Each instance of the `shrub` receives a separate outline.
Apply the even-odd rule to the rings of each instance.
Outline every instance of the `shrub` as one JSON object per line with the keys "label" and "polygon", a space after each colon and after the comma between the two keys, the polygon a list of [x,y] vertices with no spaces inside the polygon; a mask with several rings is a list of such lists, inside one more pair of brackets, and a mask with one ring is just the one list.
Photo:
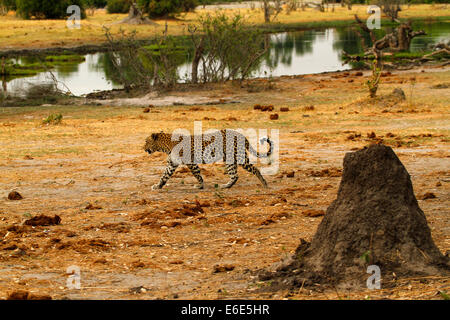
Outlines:
{"label": "shrub", "polygon": [[128,13],[130,9],[130,2],[127,0],[108,0],[107,3],[107,12],[111,14],[114,13]]}
{"label": "shrub", "polygon": [[48,116],[49,117],[43,119],[42,124],[45,125],[56,125],[61,124],[63,117],[64,116],[60,113],[58,114],[52,114]]}
{"label": "shrub", "polygon": [[[192,71],[193,77],[192,82],[196,82],[199,78],[204,82],[220,82],[230,80],[243,80],[249,77],[254,70],[257,69],[263,55],[267,52],[268,42],[262,32],[254,28],[248,28],[247,24],[239,14],[229,17],[224,13],[219,12],[213,15],[207,14],[198,18],[202,33],[199,40],[196,34],[197,26],[189,25],[189,31],[191,34],[195,49],[194,57],[199,58],[194,60]],[[200,67],[201,74],[197,75],[197,68]]]}
{"label": "shrub", "polygon": [[106,27],[106,36],[110,46],[109,58],[110,62],[102,61],[111,64],[110,77],[124,86],[126,90],[138,87],[143,88],[147,88],[152,86],[162,88],[169,88],[174,86],[179,79],[178,72],[178,66],[184,63],[187,55],[187,48],[178,40],[172,36],[160,36],[156,35],[152,40],[152,44],[142,47],[138,40],[136,40],[136,32],[127,33],[122,30],[118,37],[114,38]]}
{"label": "shrub", "polygon": [[78,5],[81,9],[81,18],[85,18],[86,14],[84,8],[84,4],[83,0],[16,0],[17,11],[17,15],[25,19],[29,19],[33,17],[39,19],[60,19],[68,17],[71,14],[67,14],[67,8],[72,5]]}

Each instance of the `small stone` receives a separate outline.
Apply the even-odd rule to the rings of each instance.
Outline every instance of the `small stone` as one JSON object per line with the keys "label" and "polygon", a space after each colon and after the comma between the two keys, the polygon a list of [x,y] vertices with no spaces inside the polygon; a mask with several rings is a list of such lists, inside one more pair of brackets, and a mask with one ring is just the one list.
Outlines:
{"label": "small stone", "polygon": [[21,194],[16,191],[11,191],[8,195],[8,199],[11,200],[22,200],[23,198]]}
{"label": "small stone", "polygon": [[235,269],[235,266],[230,264],[226,264],[224,265],[216,265],[215,264],[213,273],[217,273],[231,271]]}
{"label": "small stone", "polygon": [[431,192],[428,192],[426,193],[420,197],[418,198],[421,200],[433,199],[437,197],[436,196],[435,194]]}

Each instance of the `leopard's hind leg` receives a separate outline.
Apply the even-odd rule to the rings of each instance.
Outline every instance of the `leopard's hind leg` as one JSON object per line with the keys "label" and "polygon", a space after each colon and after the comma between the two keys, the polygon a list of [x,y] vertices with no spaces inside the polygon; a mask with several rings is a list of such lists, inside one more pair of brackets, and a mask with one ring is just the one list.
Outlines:
{"label": "leopard's hind leg", "polygon": [[221,188],[230,188],[236,183],[238,179],[237,168],[237,164],[233,163],[235,164],[226,164],[226,171],[227,173],[230,177],[230,181],[226,184],[221,186]]}
{"label": "leopard's hind leg", "polygon": [[240,165],[247,171],[253,174],[259,179],[263,186],[267,188],[268,186],[266,181],[260,172],[259,169],[249,162],[249,161],[248,157],[243,164]]}
{"label": "leopard's hind leg", "polygon": [[178,166],[178,164],[177,164],[172,161],[170,156],[169,155],[167,162],[167,166],[162,177],[161,178],[158,184],[153,185],[152,188],[153,190],[160,189],[163,187],[173,174],[177,168]]}
{"label": "leopard's hind leg", "polygon": [[198,181],[199,184],[195,187],[202,190],[204,187],[204,182],[200,172],[200,169],[197,164],[187,164],[187,166],[190,170],[191,172]]}

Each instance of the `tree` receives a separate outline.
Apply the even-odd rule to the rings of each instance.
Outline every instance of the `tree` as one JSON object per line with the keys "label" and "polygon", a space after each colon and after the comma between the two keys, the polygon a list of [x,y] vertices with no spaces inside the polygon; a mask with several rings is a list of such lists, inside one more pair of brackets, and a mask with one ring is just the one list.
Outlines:
{"label": "tree", "polygon": [[379,0],[378,3],[384,13],[393,21],[398,21],[398,14],[401,10],[401,0]]}
{"label": "tree", "polygon": [[15,0],[0,0],[0,15],[5,15],[11,10],[16,10],[16,7]]}
{"label": "tree", "polygon": [[189,11],[193,9],[197,6],[197,0],[137,0],[137,3],[144,13],[148,14],[150,18],[163,17],[167,17],[181,12],[185,12]]}
{"label": "tree", "polygon": [[111,14],[114,13],[125,13],[129,12],[131,2],[128,0],[108,0],[107,3],[107,12]]}
{"label": "tree", "polygon": [[107,5],[107,1],[105,0],[83,0],[84,2],[85,8],[89,10],[89,14],[92,15],[93,15],[96,8],[103,8]]}
{"label": "tree", "polygon": [[372,71],[372,78],[366,83],[368,84],[371,99],[375,97],[378,89],[383,65],[382,60],[383,54],[383,50],[387,50],[395,52],[404,51],[408,51],[412,39],[417,36],[426,34],[423,30],[413,31],[411,26],[411,22],[402,23],[392,32],[377,40],[375,33],[370,29],[367,26],[356,14],[355,19],[359,26],[365,33],[369,35],[372,45],[371,47],[366,46],[364,38],[359,32],[358,30],[355,30],[361,38],[362,45],[365,51],[362,57],[359,56],[353,57],[344,52],[344,57],[349,60],[354,60],[358,62],[363,61],[369,61]]}
{"label": "tree", "polygon": [[265,23],[269,23],[274,20],[277,16],[282,10],[281,2],[280,0],[276,0],[274,5],[271,4],[269,0],[263,0],[263,5],[264,19]]}
{"label": "tree", "polygon": [[16,0],[17,11],[17,15],[25,19],[29,19],[33,18],[40,19],[62,19],[68,17],[67,8],[72,5],[78,5],[81,9],[81,19],[86,17],[83,0]]}

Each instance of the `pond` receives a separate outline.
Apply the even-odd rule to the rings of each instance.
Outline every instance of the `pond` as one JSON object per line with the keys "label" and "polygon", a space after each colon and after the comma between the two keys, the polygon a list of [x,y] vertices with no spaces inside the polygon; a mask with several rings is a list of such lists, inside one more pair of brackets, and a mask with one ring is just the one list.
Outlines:
{"label": "pond", "polygon": [[[355,31],[351,28],[328,28],[319,30],[309,30],[279,33],[270,35],[270,49],[263,59],[259,69],[253,73],[252,77],[261,77],[310,74],[343,70],[350,70],[352,66],[343,62],[341,54],[344,49],[348,54],[361,52],[361,42]],[[68,87],[74,95],[84,95],[96,91],[108,90],[122,87],[114,79],[111,69],[112,68],[108,53],[86,54],[84,62],[54,67],[52,72],[58,81]],[[438,22],[436,23],[418,23],[413,25],[414,29],[422,29],[426,31],[427,35],[414,38],[411,46],[411,51],[423,51],[430,50],[431,46],[439,42],[450,40],[450,22]],[[18,93],[22,92],[31,84],[48,83],[51,79],[49,72],[42,72],[34,76],[15,79],[8,81],[3,78],[3,90]],[[181,80],[189,78],[191,57],[187,56],[185,62],[177,69]],[[387,28],[381,32],[390,32],[389,28]],[[24,58],[18,57],[19,62]]]}

